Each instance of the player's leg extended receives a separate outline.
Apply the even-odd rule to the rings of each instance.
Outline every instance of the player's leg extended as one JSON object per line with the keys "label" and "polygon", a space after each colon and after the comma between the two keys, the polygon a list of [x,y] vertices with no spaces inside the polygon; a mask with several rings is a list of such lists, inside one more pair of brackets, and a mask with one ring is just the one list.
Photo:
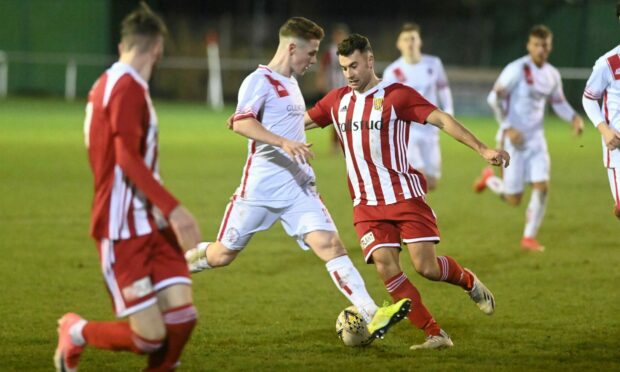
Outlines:
{"label": "player's leg extended", "polygon": [[620,170],[617,168],[608,168],[607,171],[612,195],[614,199],[614,213],[617,218],[620,219]]}
{"label": "player's leg extended", "polygon": [[490,315],[494,312],[495,302],[493,295],[475,275],[469,270],[464,268],[455,260],[451,257],[447,256],[436,256],[434,242],[423,241],[423,242],[408,243],[407,245],[412,261],[417,272],[426,278],[435,281],[443,281],[461,287],[468,293],[471,298],[485,314]]}
{"label": "player's leg extended", "polygon": [[388,291],[395,302],[408,297],[412,302],[410,311],[407,316],[412,325],[424,331],[427,336],[432,336],[440,334],[440,327],[422,301],[421,295],[415,286],[409,280],[400,266],[399,259],[399,249],[395,247],[379,247],[372,252],[372,259],[378,272]]}
{"label": "player's leg extended", "polygon": [[129,321],[88,321],[73,313],[65,314],[59,321],[59,343],[54,358],[55,366],[58,371],[76,371],[80,355],[87,345],[92,347],[114,351],[127,351],[139,354],[152,354],[162,347],[166,332],[160,311],[156,303],[131,315]]}
{"label": "player's leg extended", "polygon": [[326,263],[326,268],[330,275],[334,283],[345,297],[356,307],[367,322],[371,320],[378,308],[374,301],[367,292],[364,281],[350,259],[346,250],[339,237],[337,232],[333,231],[322,231],[318,230],[306,234],[304,241],[313,251],[318,257]]}
{"label": "player's leg extended", "polygon": [[158,292],[157,297],[160,310],[163,316],[163,321],[167,335],[163,347],[159,350],[149,355],[148,367],[147,371],[169,371],[175,368],[179,364],[179,360],[182,350],[189,339],[197,321],[197,311],[193,305],[191,285],[177,284],[166,288]]}
{"label": "player's leg extended", "polygon": [[326,262],[326,267],[334,283],[345,297],[356,307],[368,324],[369,332],[374,338],[381,337],[387,332],[392,325],[403,319],[409,310],[410,304],[409,300],[405,299],[392,305],[385,305],[379,309],[367,291],[363,278],[350,259],[336,231],[312,231],[306,235],[305,242],[309,245],[319,258]]}
{"label": "player's leg extended", "polygon": [[213,268],[229,265],[245,247],[249,242],[254,233],[265,230],[271,227],[278,218],[280,214],[266,207],[248,204],[234,196],[233,196],[226,209],[220,228],[216,242],[202,242],[195,248],[189,250],[184,254],[191,272],[194,273]]}

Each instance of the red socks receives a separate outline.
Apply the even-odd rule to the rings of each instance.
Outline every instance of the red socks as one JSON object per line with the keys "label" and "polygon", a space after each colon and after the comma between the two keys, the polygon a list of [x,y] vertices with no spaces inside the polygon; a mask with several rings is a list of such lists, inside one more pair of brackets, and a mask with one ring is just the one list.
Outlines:
{"label": "red socks", "polygon": [[197,320],[197,312],[195,307],[191,303],[180,307],[170,309],[163,313],[164,321],[166,326],[167,336],[164,346],[156,352],[149,355],[149,359],[147,371],[170,371],[175,369],[179,363],[180,356],[183,349],[190,337]]}
{"label": "red socks", "polygon": [[129,351],[140,354],[145,354],[152,353],[157,350],[162,346],[162,340],[148,340],[141,337],[132,332],[128,322],[124,321],[106,322],[98,322],[88,321],[81,332],[87,345],[102,349],[117,351]]}
{"label": "red socks", "polygon": [[468,291],[472,289],[474,280],[473,276],[467,271],[462,268],[454,259],[448,256],[438,256],[437,261],[439,265],[440,271],[440,281],[444,281],[461,287],[465,290]]}
{"label": "red socks", "polygon": [[408,318],[411,323],[418,328],[423,330],[428,335],[436,335],[440,333],[440,328],[428,310],[422,302],[421,297],[419,292],[408,279],[406,275],[402,272],[384,282],[388,291],[395,302],[403,298],[408,298],[412,300],[411,310],[408,315]]}

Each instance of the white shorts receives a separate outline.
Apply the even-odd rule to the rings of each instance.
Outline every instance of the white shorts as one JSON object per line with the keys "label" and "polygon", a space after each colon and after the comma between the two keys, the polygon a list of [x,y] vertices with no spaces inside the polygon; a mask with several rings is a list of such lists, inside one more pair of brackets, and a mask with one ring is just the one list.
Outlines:
{"label": "white shorts", "polygon": [[522,193],[524,189],[524,184],[529,183],[549,181],[550,177],[550,159],[547,147],[546,141],[539,139],[524,143],[524,147],[517,149],[507,138],[503,142],[503,148],[510,154],[510,165],[506,168],[502,168],[504,187],[504,193],[510,195]]}
{"label": "white shorts", "polygon": [[226,211],[218,235],[218,241],[228,248],[234,250],[241,250],[247,245],[253,235],[257,232],[269,229],[279,219],[288,235],[294,237],[301,248],[305,250],[309,249],[304,240],[306,234],[315,231],[337,231],[330,214],[321,200],[319,194],[313,189],[308,189],[300,193],[296,199],[284,203],[280,201],[270,206],[268,201],[248,201],[240,198],[235,193],[227,206]]}
{"label": "white shorts", "polygon": [[614,199],[615,205],[616,207],[620,208],[620,168],[607,168],[608,176],[612,195]]}
{"label": "white shorts", "polygon": [[419,133],[411,131],[410,140],[408,146],[407,155],[409,163],[412,167],[421,172],[427,177],[431,177],[437,179],[441,178],[441,155],[438,135],[420,135]]}

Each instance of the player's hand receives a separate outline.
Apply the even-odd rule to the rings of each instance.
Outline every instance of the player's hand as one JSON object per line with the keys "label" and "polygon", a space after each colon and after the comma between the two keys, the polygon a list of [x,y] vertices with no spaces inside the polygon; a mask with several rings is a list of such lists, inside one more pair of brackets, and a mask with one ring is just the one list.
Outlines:
{"label": "player's hand", "polygon": [[309,159],[314,158],[314,155],[310,148],[313,144],[307,144],[299,142],[288,140],[285,139],[282,143],[281,148],[294,159],[295,162],[303,164],[307,163]]}
{"label": "player's hand", "polygon": [[485,160],[491,164],[491,165],[498,166],[508,167],[510,162],[510,156],[505,150],[485,149],[481,154]]}
{"label": "player's hand", "polygon": [[194,248],[202,241],[201,234],[197,223],[193,215],[184,207],[179,205],[170,213],[169,218],[170,225],[177,239],[184,251]]}
{"label": "player's hand", "polygon": [[603,135],[604,141],[609,150],[614,150],[620,147],[620,133],[614,129],[609,127],[605,124],[599,124],[599,129]]}
{"label": "player's hand", "polygon": [[522,147],[522,146],[524,142],[523,136],[521,132],[513,128],[507,128],[505,133],[508,137],[513,145],[518,148]]}
{"label": "player's hand", "polygon": [[583,120],[581,116],[577,114],[576,113],[572,121],[572,128],[574,135],[579,136],[581,136],[583,132],[584,128],[584,124]]}
{"label": "player's hand", "polygon": [[226,121],[227,126],[229,130],[232,130],[233,128],[233,122],[234,114],[230,115]]}

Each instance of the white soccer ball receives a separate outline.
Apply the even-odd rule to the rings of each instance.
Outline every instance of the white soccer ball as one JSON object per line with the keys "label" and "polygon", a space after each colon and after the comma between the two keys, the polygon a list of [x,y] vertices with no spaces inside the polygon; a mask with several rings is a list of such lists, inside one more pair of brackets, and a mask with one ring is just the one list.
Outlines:
{"label": "white soccer ball", "polygon": [[346,346],[367,346],[371,341],[366,322],[360,314],[355,306],[349,306],[340,313],[336,322],[336,331],[338,336]]}

